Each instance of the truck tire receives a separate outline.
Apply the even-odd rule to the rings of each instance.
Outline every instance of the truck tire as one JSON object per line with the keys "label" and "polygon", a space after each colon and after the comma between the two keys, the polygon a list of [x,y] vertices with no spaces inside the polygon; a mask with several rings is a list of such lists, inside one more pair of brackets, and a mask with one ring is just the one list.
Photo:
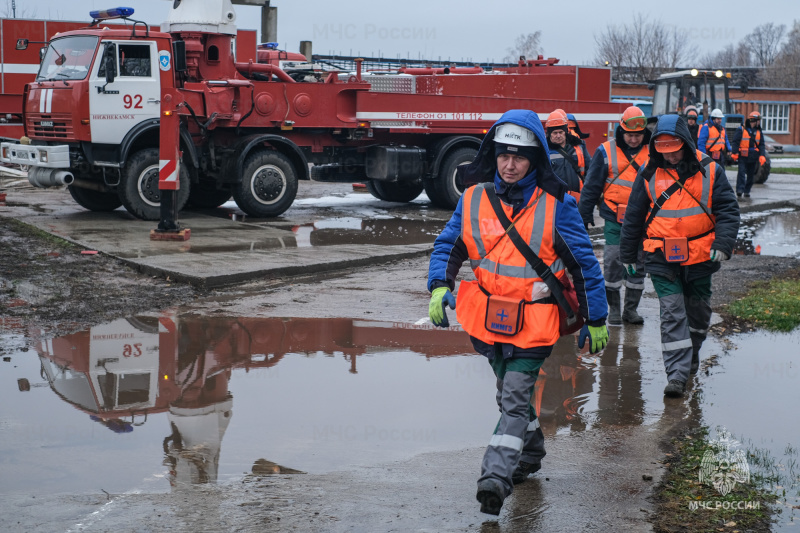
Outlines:
{"label": "truck tire", "polygon": [[[129,213],[142,220],[160,220],[159,159],[159,150],[155,148],[148,148],[135,153],[130,157],[121,174],[121,179],[118,188],[119,198]],[[190,192],[190,183],[188,173],[181,164],[179,189],[177,193],[177,207],[179,212],[186,205]]]}
{"label": "truck tire", "polygon": [[239,207],[248,215],[258,218],[264,218],[277,217],[286,211],[292,204],[296,196],[298,188],[298,182],[297,173],[290,159],[282,153],[272,150],[260,150],[249,155],[245,161],[241,182],[235,185],[233,191],[233,197]]}
{"label": "truck tire", "polygon": [[70,185],[68,188],[70,194],[75,202],[86,209],[96,212],[109,212],[114,210],[122,205],[118,195],[114,192],[102,192]]}
{"label": "truck tire", "polygon": [[406,203],[412,201],[420,195],[424,188],[422,181],[411,182],[407,181],[397,182],[387,182],[375,180],[369,180],[366,184],[368,190],[374,197],[384,201]]}
{"label": "truck tire", "polygon": [[187,206],[200,209],[212,209],[218,207],[228,201],[231,197],[231,192],[227,189],[220,189],[212,182],[202,180],[191,185]]}
{"label": "truck tire", "polygon": [[477,154],[477,149],[472,147],[463,147],[451,151],[444,159],[435,178],[424,181],[425,190],[433,205],[447,209],[454,209],[463,193],[463,189],[456,184],[455,176],[457,168],[462,165],[471,163]]}
{"label": "truck tire", "polygon": [[754,179],[754,184],[762,184],[766,182],[769,176],[771,169],[771,161],[768,156],[764,165],[760,165],[755,174]]}

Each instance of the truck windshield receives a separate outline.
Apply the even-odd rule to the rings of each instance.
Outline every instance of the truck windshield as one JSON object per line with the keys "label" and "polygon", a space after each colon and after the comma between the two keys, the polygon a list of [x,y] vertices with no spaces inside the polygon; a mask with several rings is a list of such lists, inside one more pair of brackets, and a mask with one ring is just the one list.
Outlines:
{"label": "truck windshield", "polygon": [[61,80],[78,80],[85,79],[88,74],[97,46],[98,38],[94,36],[70,36],[50,41],[48,45],[37,76],[36,81]]}

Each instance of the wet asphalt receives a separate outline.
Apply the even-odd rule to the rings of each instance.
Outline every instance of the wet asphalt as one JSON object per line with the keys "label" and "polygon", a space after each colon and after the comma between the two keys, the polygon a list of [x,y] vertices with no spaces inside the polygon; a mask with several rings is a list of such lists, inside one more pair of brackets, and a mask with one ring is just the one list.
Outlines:
{"label": "wet asphalt", "polygon": [[[641,308],[645,326],[612,328],[608,348],[597,357],[579,353],[573,337],[561,338],[538,383],[537,399],[548,452],[543,469],[518,488],[497,519],[479,513],[473,494],[482,452],[497,416],[491,370],[468,346],[461,330],[443,331],[427,325],[426,256],[450,213],[430,207],[424,197],[407,206],[381,202],[349,186],[303,183],[298,203],[277,221],[242,219],[236,207],[182,214],[180,222],[193,231],[187,242],[151,242],[148,235],[155,223],[134,220],[122,210],[100,215],[78,209],[65,191],[10,190],[0,216],[11,216],[90,249],[117,257],[142,271],[210,287],[297,276],[304,281],[274,289],[240,293],[234,301],[209,301],[148,316],[132,317],[58,339],[40,339],[36,353],[14,354],[15,370],[0,373],[4,460],[0,508],[13,531],[261,531],[574,531],[579,530],[650,531],[651,495],[664,470],[662,445],[682,428],[698,422],[731,425],[733,431],[752,435],[739,413],[755,419],[770,402],[750,402],[746,411],[725,376],[745,381],[755,372],[765,388],[778,381],[784,391],[798,390],[792,358],[779,358],[751,368],[737,352],[748,355],[763,349],[764,340],[744,338],[737,349],[710,337],[703,349],[703,358],[717,358],[728,372],[702,374],[692,382],[686,400],[665,400],[658,328],[658,304],[649,281]],[[773,175],[741,209],[751,217],[800,206],[800,176]],[[134,370],[121,368],[99,341],[143,347]],[[126,389],[119,379],[113,401],[103,383],[116,367],[118,375],[139,375]],[[800,436],[780,431],[774,441],[800,444]],[[127,407],[152,403],[146,417]],[[792,406],[790,391],[775,397],[781,405]],[[792,343],[782,336],[777,353],[787,353]],[[783,235],[794,235],[791,213]],[[324,273],[325,281],[308,281]]]}

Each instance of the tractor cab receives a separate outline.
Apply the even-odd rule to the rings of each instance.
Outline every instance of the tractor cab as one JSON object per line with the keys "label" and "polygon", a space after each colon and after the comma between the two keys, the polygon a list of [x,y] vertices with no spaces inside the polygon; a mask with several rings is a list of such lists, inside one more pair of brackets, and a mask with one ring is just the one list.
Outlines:
{"label": "tractor cab", "polygon": [[720,69],[715,71],[692,69],[663,74],[657,80],[650,82],[654,87],[654,94],[652,115],[657,116],[670,113],[684,114],[687,108],[694,107],[698,114],[698,123],[702,123],[713,109],[720,109],[724,115],[723,123],[729,136],[740,127],[743,121],[743,116],[735,114],[729,99],[728,89],[729,79]]}

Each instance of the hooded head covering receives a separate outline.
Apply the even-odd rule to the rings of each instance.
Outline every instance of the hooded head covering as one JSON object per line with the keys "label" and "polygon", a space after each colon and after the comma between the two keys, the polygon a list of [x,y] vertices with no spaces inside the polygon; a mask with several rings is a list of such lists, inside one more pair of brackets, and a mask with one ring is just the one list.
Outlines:
{"label": "hooded head covering", "polygon": [[519,186],[531,191],[537,186],[561,201],[567,190],[567,185],[553,172],[546,148],[548,144],[544,129],[537,114],[528,110],[510,110],[503,114],[486,134],[475,158],[471,164],[459,167],[457,171],[457,178],[464,187],[469,187],[478,183],[494,181],[496,185],[500,179],[497,175],[495,131],[500,124],[511,123],[521,126],[533,132],[538,140],[540,147],[536,148],[531,160],[532,171],[524,178],[518,182]]}
{"label": "hooded head covering", "polygon": [[658,121],[651,136],[648,147],[649,151],[649,160],[647,168],[654,172],[656,167],[663,167],[665,162],[662,154],[655,149],[655,138],[664,133],[672,135],[681,139],[684,143],[681,149],[682,155],[682,159],[678,166],[679,175],[686,173],[693,175],[701,169],[701,164],[698,158],[695,144],[688,127],[688,125],[684,117],[676,114],[667,114],[659,117]]}

